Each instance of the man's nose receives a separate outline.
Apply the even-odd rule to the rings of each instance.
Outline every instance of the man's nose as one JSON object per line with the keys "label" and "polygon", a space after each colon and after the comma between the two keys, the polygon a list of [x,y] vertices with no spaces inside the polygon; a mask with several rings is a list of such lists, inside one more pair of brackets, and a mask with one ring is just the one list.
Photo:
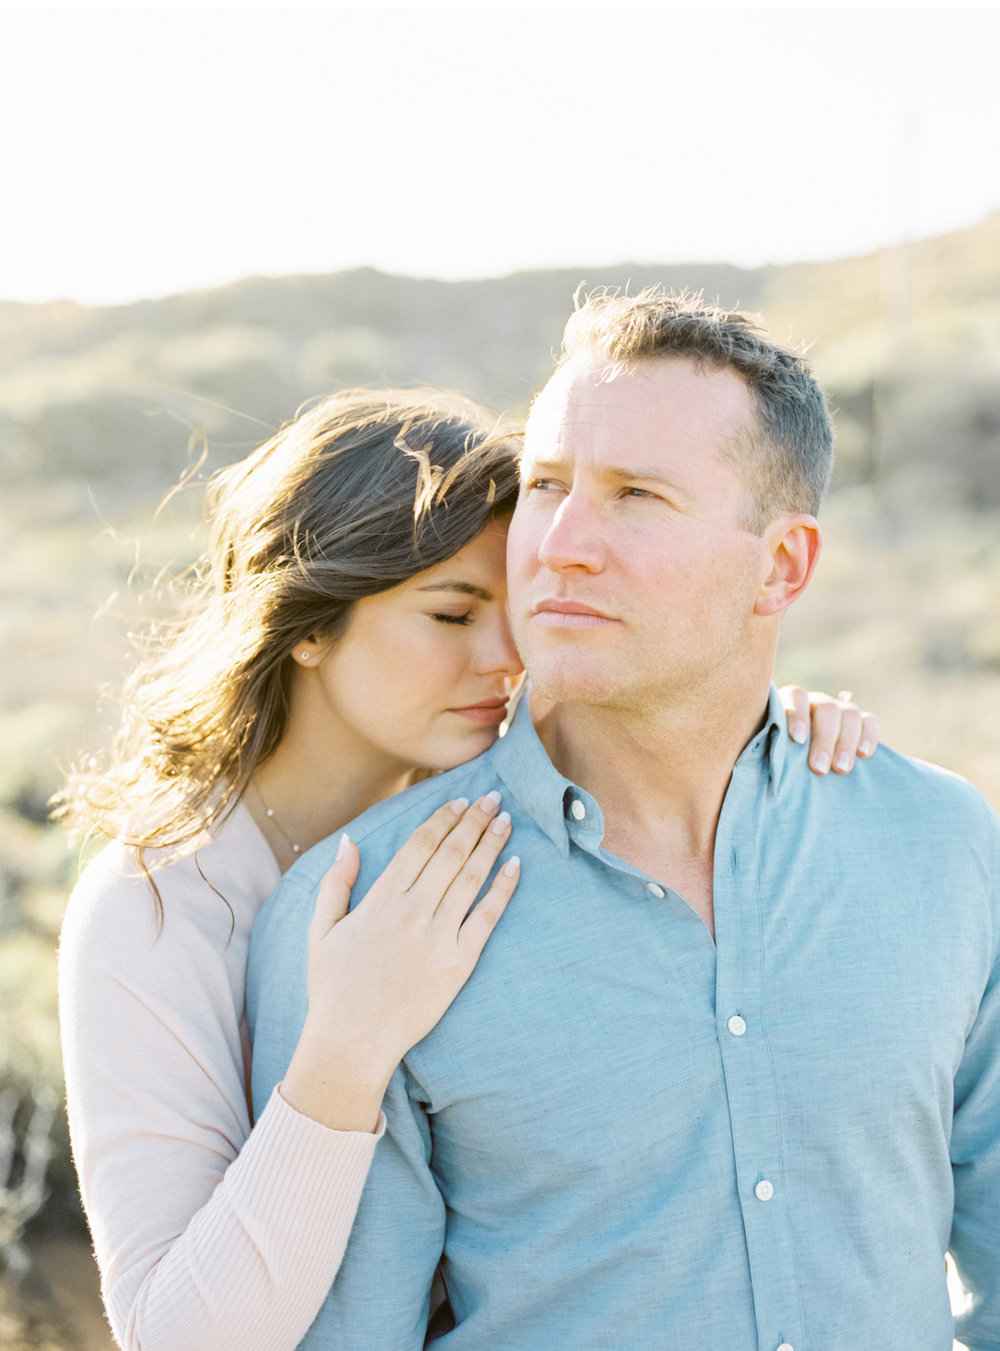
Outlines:
{"label": "man's nose", "polygon": [[602,524],[599,513],[593,504],[581,492],[571,491],[561,502],[550,523],[539,548],[539,559],[550,571],[561,572],[577,568],[592,572],[600,571],[604,564],[605,548]]}

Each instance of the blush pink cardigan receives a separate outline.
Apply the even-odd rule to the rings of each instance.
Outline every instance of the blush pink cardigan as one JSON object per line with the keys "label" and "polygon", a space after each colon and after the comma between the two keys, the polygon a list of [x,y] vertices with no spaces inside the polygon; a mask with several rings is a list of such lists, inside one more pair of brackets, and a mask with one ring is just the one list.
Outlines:
{"label": "blush pink cardigan", "polygon": [[151,892],[126,850],[111,845],[88,867],[69,901],[59,948],[60,1013],[71,1141],[100,1272],[105,1305],[115,1337],[128,1351],[292,1351],[311,1324],[339,1266],[383,1121],[375,1134],[331,1131],[291,1109],[277,1091],[252,1129],[247,1104],[249,1054],[244,1015],[245,975],[250,929],[258,910],[280,877],[275,860],[247,809],[240,804],[206,846],[155,871],[166,920],[159,932]]}

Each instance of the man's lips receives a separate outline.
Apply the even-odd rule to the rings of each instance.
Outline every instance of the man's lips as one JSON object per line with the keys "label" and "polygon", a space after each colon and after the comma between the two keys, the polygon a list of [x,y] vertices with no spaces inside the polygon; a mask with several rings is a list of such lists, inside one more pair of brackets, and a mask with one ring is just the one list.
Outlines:
{"label": "man's lips", "polygon": [[507,711],[507,699],[491,699],[472,705],[450,709],[449,711],[484,725],[499,725],[505,718]]}
{"label": "man's lips", "polygon": [[596,608],[579,602],[554,599],[546,599],[536,603],[532,610],[532,622],[551,627],[585,628],[611,624],[619,622]]}

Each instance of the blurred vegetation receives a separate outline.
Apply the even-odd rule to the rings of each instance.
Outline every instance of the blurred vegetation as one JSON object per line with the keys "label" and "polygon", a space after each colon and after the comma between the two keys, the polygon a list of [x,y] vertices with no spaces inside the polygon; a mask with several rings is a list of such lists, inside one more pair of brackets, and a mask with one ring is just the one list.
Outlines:
{"label": "blurred vegetation", "polygon": [[[54,952],[60,917],[79,862],[46,812],[64,767],[86,746],[104,738],[113,718],[113,698],[98,708],[97,690],[113,691],[129,659],[128,632],[157,601],[157,580],[164,563],[189,561],[201,547],[200,486],[212,469],[246,454],[307,400],[349,384],[435,384],[462,389],[498,410],[521,415],[548,373],[577,284],[700,288],[724,305],[763,312],[774,337],[807,345],[836,412],[839,442],[835,479],[824,521],[828,547],[808,598],[789,618],[780,676],[834,692],[847,686],[882,715],[885,737],[902,750],[938,761],[970,778],[1000,806],[1000,212],[972,229],[851,260],[748,271],[727,266],[689,265],[553,271],[464,284],[388,276],[366,269],[331,276],[252,279],[224,288],[114,308],[0,303],[0,528],[8,544],[0,588],[0,627],[5,655],[0,682],[0,1085],[16,1092],[22,1146],[34,1103],[62,1093],[55,1018]],[[28,1228],[26,1251],[81,1223],[64,1129],[57,1124],[45,1207]],[[154,518],[156,503],[185,476],[188,482]]]}

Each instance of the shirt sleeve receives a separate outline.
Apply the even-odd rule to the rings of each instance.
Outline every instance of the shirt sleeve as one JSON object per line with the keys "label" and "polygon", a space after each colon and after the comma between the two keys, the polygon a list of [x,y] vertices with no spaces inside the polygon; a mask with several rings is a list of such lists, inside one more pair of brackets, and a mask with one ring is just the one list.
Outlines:
{"label": "shirt sleeve", "polygon": [[72,1145],[100,1269],[104,1301],[115,1337],[128,1351],[248,1351],[296,1347],[316,1313],[340,1263],[378,1135],[331,1131],[294,1111],[276,1092],[250,1130],[240,1028],[227,961],[228,913],[216,897],[201,903],[218,905],[219,929],[190,924],[170,893],[177,880],[163,881],[166,921],[158,934],[144,881],[124,877],[84,884],[70,904],[60,946],[60,1012]]}
{"label": "shirt sleeve", "polygon": [[420,1351],[425,1346],[433,1282],[445,1240],[445,1206],[430,1168],[431,1139],[428,1116],[422,1104],[414,1098],[412,1082],[405,1069],[396,1071],[385,1100],[386,1134],[370,1171],[346,1255],[328,1296],[301,1347],[303,1351]]}
{"label": "shirt sleeve", "polygon": [[[394,1073],[383,1106],[387,1129],[369,1173],[346,1255],[327,1298],[301,1346],[306,1351],[422,1351],[426,1337],[433,1280],[445,1241],[445,1205],[430,1168],[432,1147],[430,1119],[422,1090],[403,1066]],[[247,1005],[253,1032],[253,1095],[256,1103],[267,1101],[295,1049],[307,1009],[305,967],[300,958],[316,890],[288,877],[269,900],[255,926],[251,951]]]}
{"label": "shirt sleeve", "polygon": [[956,1318],[956,1338],[971,1351],[998,1351],[1000,1347],[1000,951],[1000,828],[994,818],[993,889],[994,942],[992,970],[956,1076],[951,1148],[954,1183],[954,1221],[949,1248],[968,1298],[968,1308]]}

